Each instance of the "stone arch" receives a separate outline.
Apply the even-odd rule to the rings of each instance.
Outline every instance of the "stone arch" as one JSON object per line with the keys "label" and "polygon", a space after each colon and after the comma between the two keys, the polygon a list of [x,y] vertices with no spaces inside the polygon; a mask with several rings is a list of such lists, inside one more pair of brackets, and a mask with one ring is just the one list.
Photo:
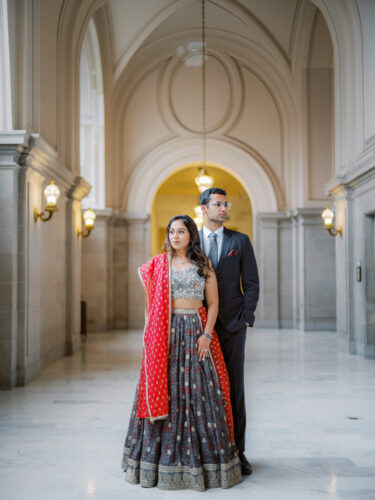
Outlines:
{"label": "stone arch", "polygon": [[[188,138],[186,139],[173,139],[156,148],[143,158],[134,171],[122,196],[121,206],[129,214],[150,214],[152,202],[158,188],[172,173],[188,164],[201,161],[201,138]],[[273,212],[278,210],[283,203],[282,191],[266,162],[230,141],[226,141],[209,138],[207,142],[207,161],[219,165],[242,183],[251,201],[254,214],[261,212]]]}
{"label": "stone arch", "polygon": [[[363,146],[363,107],[362,36],[360,20],[357,5],[350,0],[310,0],[322,13],[330,32],[334,49],[335,65],[335,127],[336,173],[342,173],[354,163]],[[108,0],[67,0],[62,6],[59,18],[57,55],[58,67],[58,153],[71,170],[79,170],[79,131],[78,93],[79,57],[83,37],[89,21],[99,10],[102,18],[99,41],[101,46],[103,63],[108,62],[108,73],[112,84],[111,55],[111,30],[107,8]],[[277,79],[282,82],[282,88],[278,91],[284,118],[288,128],[293,129],[297,122],[296,112],[293,102],[294,90],[290,84],[291,80],[288,64],[284,57],[280,57],[280,65],[276,67],[275,56],[281,52],[270,37],[268,44],[268,53],[258,53],[254,55],[254,62],[259,65],[262,57],[271,65],[265,70],[264,79],[269,82],[270,88],[275,88]],[[170,8],[165,9],[160,12],[155,23],[136,39],[126,57],[126,69],[131,57],[144,41],[149,32],[176,10],[188,4],[188,0],[179,0]],[[110,128],[115,132],[120,122],[119,116],[112,116],[119,102],[122,84],[114,86],[111,114],[106,116],[106,140],[114,136]],[[290,137],[285,150],[286,163],[298,165],[296,146]],[[243,16],[245,11],[236,4],[224,5],[235,16]],[[293,191],[292,186],[295,182],[291,173],[287,173],[286,192]],[[110,157],[106,155],[106,163],[110,165],[119,161],[118,152],[113,152]],[[245,60],[249,57],[249,50],[244,39],[240,49]],[[297,194],[291,194],[292,204],[297,205],[303,200],[295,199]],[[121,79],[120,64],[116,76]],[[298,177],[298,170],[292,174]],[[291,104],[291,108],[284,113]],[[253,29],[263,28],[259,26]]]}
{"label": "stone arch", "polygon": [[79,108],[78,104],[79,100],[79,67],[82,41],[78,43],[79,35],[85,32],[92,15],[87,15],[93,6],[90,2],[68,2],[63,3],[59,16],[57,42],[57,115],[58,119],[57,128],[57,137],[59,153],[69,168],[78,173],[79,167],[78,153],[79,149]]}
{"label": "stone arch", "polygon": [[[251,66],[253,72],[262,82],[275,104],[280,120],[281,133],[284,138],[284,145],[282,162],[286,169],[292,169],[298,164],[297,155],[298,146],[295,142],[295,131],[297,127],[297,113],[293,96],[293,85],[291,75],[287,67],[283,64],[278,66],[268,52],[257,45],[234,35],[230,37],[215,32],[210,34],[210,39],[214,49],[225,50],[229,56],[234,58],[246,67]],[[126,108],[134,90],[148,73],[149,69],[148,61],[155,67],[170,58],[169,46],[173,44],[173,36],[170,36],[167,45],[164,40],[155,43],[150,47],[142,48],[137,55],[129,64],[126,78],[119,82],[114,90],[112,105],[111,127],[114,132],[111,165],[121,165],[122,147],[123,120]],[[277,199],[292,198],[294,178],[298,173],[285,172],[285,193]],[[227,135],[222,137],[223,142],[237,143],[236,139]],[[254,156],[250,148],[243,144],[237,144],[240,149],[248,150],[250,155]],[[182,43],[191,36],[190,31],[178,39]],[[171,129],[170,140],[178,135],[178,130]],[[284,209],[286,204],[280,201],[279,208]],[[118,205],[123,208],[121,200],[121,193]],[[295,200],[293,204],[298,206],[299,201]],[[137,166],[131,165],[131,171]],[[266,163],[260,160],[260,164]],[[121,179],[117,179],[117,184]]]}
{"label": "stone arch", "polygon": [[[57,41],[58,87],[58,107],[57,111],[58,121],[58,145],[59,153],[69,168],[78,172],[79,168],[79,106],[77,107],[79,100],[79,69],[81,48],[83,40],[89,21],[94,17],[98,29],[99,41],[103,64],[103,78],[106,96],[112,86],[112,28],[108,6],[109,0],[67,0],[63,3],[59,16]],[[152,30],[173,12],[192,0],[177,0],[173,5],[162,10],[151,25],[144,28],[126,53],[126,57],[122,59],[122,64],[126,64]],[[106,72],[111,77],[106,79]],[[107,126],[106,138],[109,131]]]}
{"label": "stone arch", "polygon": [[354,166],[358,155],[363,151],[364,141],[363,79],[363,46],[361,22],[357,4],[349,0],[332,0],[328,2],[324,0],[310,0],[322,13],[329,30],[333,47],[334,59],[335,147],[336,175],[341,175]]}
{"label": "stone arch", "polygon": [[88,25],[87,31],[82,45],[80,75],[80,174],[91,183],[92,187],[89,196],[82,201],[82,206],[86,208],[104,208],[105,202],[104,189],[105,185],[104,136],[105,131],[104,122],[104,103],[102,69],[102,64],[96,27],[92,19]]}

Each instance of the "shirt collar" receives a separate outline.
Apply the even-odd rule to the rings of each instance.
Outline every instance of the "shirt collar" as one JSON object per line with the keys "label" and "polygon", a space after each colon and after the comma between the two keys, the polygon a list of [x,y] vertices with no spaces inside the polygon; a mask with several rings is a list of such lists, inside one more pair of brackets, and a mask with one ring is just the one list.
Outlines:
{"label": "shirt collar", "polygon": [[[210,231],[204,224],[203,229],[203,234],[205,238],[208,238],[212,231]],[[224,226],[222,224],[222,226],[215,231],[214,231],[217,235],[219,237],[221,236],[224,230]]]}

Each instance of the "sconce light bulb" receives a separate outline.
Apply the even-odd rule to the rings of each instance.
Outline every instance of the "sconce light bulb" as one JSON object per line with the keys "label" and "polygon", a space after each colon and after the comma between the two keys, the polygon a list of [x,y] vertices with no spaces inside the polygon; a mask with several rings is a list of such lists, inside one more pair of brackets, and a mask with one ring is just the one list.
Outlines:
{"label": "sconce light bulb", "polygon": [[96,218],[96,216],[95,212],[91,209],[87,209],[84,213],[83,216],[85,227],[88,229],[92,229],[94,226],[94,222]]}
{"label": "sconce light bulb", "polygon": [[55,208],[57,204],[57,201],[60,195],[60,189],[55,185],[53,180],[51,180],[51,183],[46,187],[44,191],[44,195],[46,200],[46,208]]}
{"label": "sconce light bulb", "polygon": [[331,227],[333,224],[334,214],[332,210],[330,210],[328,206],[327,206],[325,210],[323,211],[321,215],[324,221],[325,226],[327,227]]}

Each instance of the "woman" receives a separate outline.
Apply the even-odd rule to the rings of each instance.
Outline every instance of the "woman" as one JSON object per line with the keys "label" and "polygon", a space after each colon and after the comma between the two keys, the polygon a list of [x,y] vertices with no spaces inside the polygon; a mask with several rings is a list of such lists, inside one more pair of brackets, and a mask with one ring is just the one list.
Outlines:
{"label": "woman", "polygon": [[[180,215],[172,218],[168,225],[166,240],[167,252],[156,256],[140,268],[141,281],[145,285],[147,304],[147,315],[144,335],[142,368],[124,448],[123,465],[126,480],[147,487],[157,486],[167,490],[189,488],[200,491],[210,487],[230,487],[242,481],[241,470],[234,439],[229,382],[217,335],[213,329],[218,311],[218,294],[215,272],[200,248],[198,231],[193,220],[188,215]],[[207,304],[207,312],[203,305],[203,298]]]}

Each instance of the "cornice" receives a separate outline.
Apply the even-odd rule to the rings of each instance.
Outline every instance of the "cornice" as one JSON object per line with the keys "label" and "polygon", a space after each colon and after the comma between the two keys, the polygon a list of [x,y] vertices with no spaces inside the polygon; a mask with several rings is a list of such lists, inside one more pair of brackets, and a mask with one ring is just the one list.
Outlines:
{"label": "cornice", "polygon": [[281,212],[263,212],[256,214],[256,219],[258,219],[261,224],[268,228],[278,229],[288,227],[288,224],[309,225],[321,225],[321,208],[314,208],[305,207],[301,208],[298,208],[294,210],[288,210]]}
{"label": "cornice", "polygon": [[[109,226],[126,226],[133,221],[138,222],[142,222],[147,221],[149,216],[146,214],[128,214],[112,208],[106,208],[102,209],[94,209],[98,221],[102,220]],[[84,209],[81,210],[84,212]]]}
{"label": "cornice", "polygon": [[67,196],[72,199],[79,201],[81,201],[84,197],[88,196],[89,193],[91,189],[91,185],[85,179],[80,176],[77,176],[74,180],[73,186],[68,189],[67,192]]}
{"label": "cornice", "polygon": [[27,139],[28,134],[27,134],[26,130],[12,130],[10,131],[1,131],[0,134],[0,149],[4,146],[17,146],[21,144],[25,144],[25,142]]}
{"label": "cornice", "polygon": [[64,188],[67,191],[73,186],[76,178],[76,175],[66,167],[59,157],[55,149],[50,146],[40,135],[31,133],[29,135],[28,144],[20,146],[21,152],[21,165],[25,168],[30,168],[39,173],[44,177],[54,179],[59,186]]}
{"label": "cornice", "polygon": [[28,140],[27,136],[27,132],[24,130],[13,130],[11,131],[1,131],[0,134],[0,167],[4,169],[5,165],[8,169],[10,166],[19,168],[20,160],[22,156],[23,147],[26,146]]}
{"label": "cornice", "polygon": [[344,190],[345,191],[354,190],[360,187],[369,182],[374,181],[375,177],[375,157],[374,162],[370,167],[364,165],[360,165],[351,170],[349,173],[343,176],[336,176],[327,183],[325,185],[325,192],[328,194],[337,196],[339,194]]}
{"label": "cornice", "polygon": [[[4,156],[8,157],[7,161],[11,160],[17,168],[28,169],[39,175],[46,180],[54,179],[57,185],[65,191],[68,197],[80,201],[90,193],[91,186],[83,177],[77,176],[66,167],[61,161],[56,150],[52,147],[38,134],[21,130],[0,132],[0,153]],[[6,161],[3,165],[7,165]]]}
{"label": "cornice", "polygon": [[286,220],[290,219],[291,215],[291,211],[285,211],[281,212],[260,212],[256,214],[256,218],[262,221],[262,222],[267,221],[273,221]]}
{"label": "cornice", "polygon": [[291,215],[295,217],[297,216],[306,217],[316,217],[317,215],[321,215],[322,210],[321,208],[307,207],[301,207],[291,211]]}
{"label": "cornice", "polygon": [[130,223],[140,223],[149,221],[150,217],[150,214],[146,213],[139,213],[125,212],[127,213],[123,213],[123,218]]}

